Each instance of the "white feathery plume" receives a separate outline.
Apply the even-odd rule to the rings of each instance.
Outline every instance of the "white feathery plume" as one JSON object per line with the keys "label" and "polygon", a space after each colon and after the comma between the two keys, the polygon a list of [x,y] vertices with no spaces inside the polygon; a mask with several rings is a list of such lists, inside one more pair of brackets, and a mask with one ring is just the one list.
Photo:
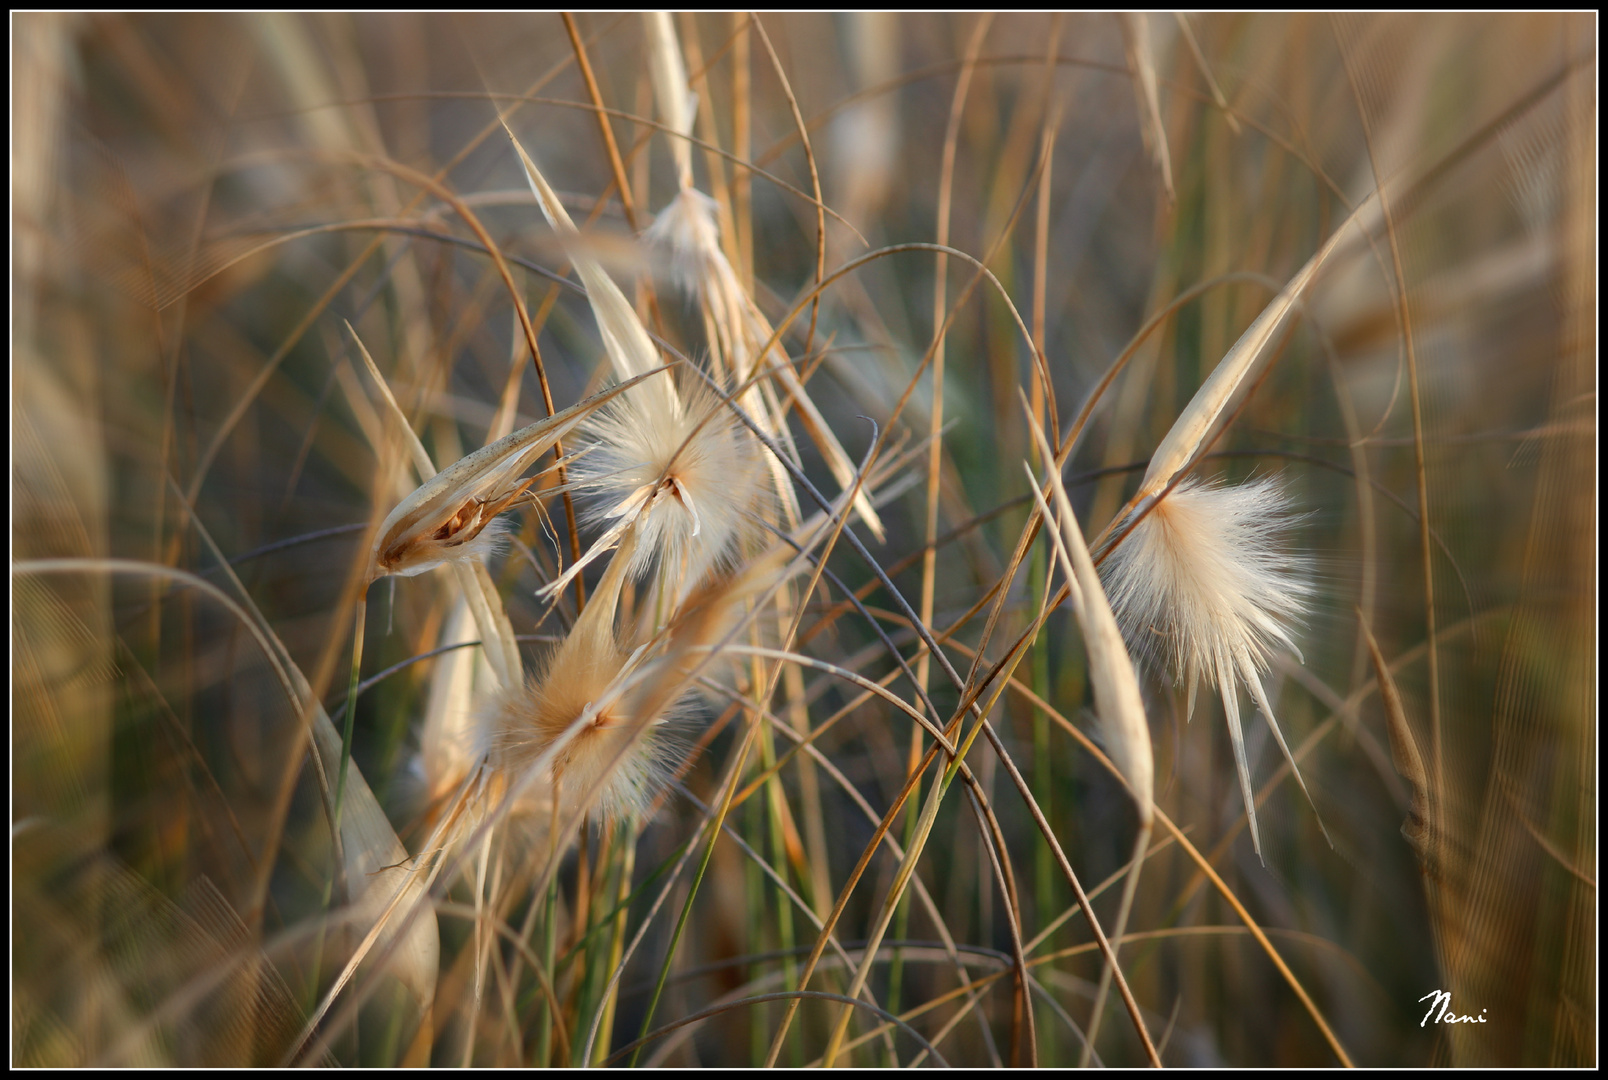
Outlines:
{"label": "white feathery plume", "polygon": [[[632,526],[638,526],[638,553],[627,560],[630,574],[639,575],[657,560],[677,601],[729,555],[746,522],[763,507],[760,447],[716,394],[698,384],[682,392],[669,378],[627,392],[586,426],[590,441],[573,465],[579,486],[602,497],[589,513],[591,521],[609,524],[584,555],[541,592],[555,596],[588,564],[605,552]],[[583,279],[609,357],[620,378],[638,378],[658,362],[657,349],[623,293],[597,262],[576,249],[570,258]],[[574,226],[535,163],[515,139],[530,185],[550,223],[563,235],[574,237]]]}
{"label": "white feathery plume", "polygon": [[483,735],[483,750],[494,774],[513,782],[527,769],[538,768],[536,782],[547,786],[559,807],[575,806],[589,800],[601,816],[610,817],[642,813],[668,773],[666,745],[657,730],[668,717],[656,716],[646,735],[640,737],[626,686],[643,650],[629,651],[617,638],[614,626],[619,597],[637,542],[636,530],[627,528],[596,592],[541,675],[504,693],[489,716]]}
{"label": "white feathery plume", "polygon": [[1188,685],[1188,713],[1192,715],[1200,680],[1210,680],[1221,694],[1253,843],[1260,857],[1261,847],[1239,709],[1238,684],[1243,679],[1310,803],[1310,795],[1278,725],[1261,680],[1275,649],[1286,648],[1300,657],[1291,630],[1306,612],[1311,591],[1303,561],[1288,552],[1283,541],[1292,522],[1288,498],[1277,480],[1269,478],[1232,487],[1190,479],[1166,494],[1108,553],[1100,572],[1132,650],[1171,671],[1175,681]]}
{"label": "white feathery plume", "polygon": [[[760,328],[748,310],[749,302],[719,244],[719,232],[713,199],[690,187],[685,187],[659,215],[645,235],[649,242],[669,250],[675,275],[684,290],[702,299],[701,311],[710,358],[716,376],[743,387],[737,397],[738,404],[797,465],[800,460],[773,383],[769,378],[749,382],[754,367],[748,359],[769,336],[768,326],[759,340],[750,342],[749,326],[755,334]],[[770,456],[769,461],[772,483],[788,523],[795,524],[800,514],[788,472],[782,462]],[[799,406],[808,428],[816,411],[806,395]],[[791,365],[785,365],[787,375],[793,375]]]}
{"label": "white feathery plume", "polygon": [[1174,679],[1187,683],[1191,716],[1200,679],[1213,681],[1222,697],[1254,847],[1262,855],[1239,711],[1238,684],[1242,679],[1263,714],[1303,793],[1313,802],[1274,716],[1261,679],[1275,650],[1285,647],[1299,656],[1292,634],[1313,595],[1305,562],[1288,551],[1284,539],[1293,522],[1288,497],[1277,480],[1267,479],[1234,487],[1184,478],[1208,446],[1230,406],[1269,359],[1320,272],[1348,242],[1362,235],[1379,210],[1372,198],[1350,216],[1254,320],[1208,376],[1155,451],[1138,490],[1094,546],[1103,552],[1102,580],[1133,651],[1171,669]]}
{"label": "white feathery plume", "polygon": [[[692,386],[676,409],[657,415],[646,414],[642,401],[624,397],[592,417],[582,430],[588,443],[571,468],[577,485],[600,500],[587,511],[588,521],[609,526],[599,543],[635,523],[640,539],[627,571],[638,577],[658,559],[671,597],[677,601],[735,554],[739,538],[750,528],[766,497],[758,444],[719,397],[703,386]],[[563,588],[557,580],[548,589]]]}
{"label": "white feathery plume", "polygon": [[[740,386],[757,374],[765,376],[739,398],[745,409],[765,424],[769,435],[786,438],[785,407],[777,394],[785,394],[796,406],[801,424],[817,446],[840,488],[851,487],[856,469],[800,380],[779,342],[773,342],[774,329],[747,294],[718,241],[719,234],[713,201],[699,192],[686,188],[664,209],[646,235],[650,241],[667,247],[684,287],[704,300],[707,336],[714,361]],[[879,541],[884,535],[883,523],[863,490],[855,499],[854,510]],[[791,486],[784,481],[777,483],[784,500],[791,500]]]}
{"label": "white feathery plume", "polygon": [[[660,12],[647,15],[651,42],[650,61],[658,107],[665,124],[677,134],[669,140],[678,165],[680,190],[646,233],[646,239],[667,249],[682,287],[703,300],[706,335],[716,373],[742,388],[763,364],[762,377],[738,395],[739,403],[797,463],[778,389],[795,403],[802,423],[842,488],[852,485],[855,468],[811,398],[778,342],[760,355],[774,330],[748,295],[721,247],[714,201],[693,187],[689,136],[696,100],[687,85],[679,44],[670,15]],[[785,468],[773,459],[771,466],[776,491],[790,525],[798,521],[798,507]],[[879,541],[884,537],[884,528],[868,496],[863,491],[855,498],[855,511]]]}

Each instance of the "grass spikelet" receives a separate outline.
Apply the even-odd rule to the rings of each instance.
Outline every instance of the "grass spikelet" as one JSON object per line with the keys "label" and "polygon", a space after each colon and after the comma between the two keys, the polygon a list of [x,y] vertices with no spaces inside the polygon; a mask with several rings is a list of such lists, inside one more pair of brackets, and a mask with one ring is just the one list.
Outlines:
{"label": "grass spikelet", "polygon": [[[657,558],[675,580],[677,595],[690,588],[727,553],[745,516],[759,507],[758,446],[727,416],[714,416],[724,405],[705,389],[681,391],[667,379],[630,395],[591,425],[596,440],[577,464],[577,474],[605,499],[592,513],[593,520],[613,523],[583,557],[542,592],[555,596],[581,569],[613,544],[628,526],[640,524],[638,554],[628,561],[630,574],[639,573]],[[657,362],[658,354],[640,320],[616,284],[597,262],[578,252],[571,257],[584,282],[609,357],[621,379],[637,378]],[[509,131],[531,187],[550,223],[563,235],[575,235],[574,225],[529,155]]]}
{"label": "grass spikelet", "polygon": [[1371,200],[1348,218],[1256,317],[1203,382],[1153,454],[1140,487],[1126,509],[1132,511],[1142,510],[1147,501],[1158,496],[1193,464],[1233,403],[1271,359],[1274,344],[1290,329],[1302,301],[1322,271],[1363,232],[1377,215],[1378,202]]}
{"label": "grass spikelet", "polygon": [[[770,377],[749,387],[738,397],[742,405],[796,460],[786,422],[787,407],[777,393],[777,384],[796,407],[804,427],[821,452],[838,483],[847,489],[853,482],[854,467],[778,343],[761,356],[774,330],[750,297],[721,247],[715,202],[692,186],[689,145],[683,138],[672,138],[681,188],[647,232],[646,239],[668,250],[679,282],[688,293],[701,301],[707,340],[715,370],[739,384],[747,384],[762,360]],[[667,18],[651,20],[656,94],[667,123],[679,132],[691,125],[690,110],[678,88],[685,88],[673,26]],[[771,468],[777,492],[790,521],[797,521],[797,509],[785,470],[777,462]],[[855,511],[879,540],[885,536],[882,522],[864,492],[856,498]],[[674,54],[673,63],[661,54]]]}
{"label": "grass spikelet", "polygon": [[589,441],[573,467],[577,484],[599,498],[587,515],[594,523],[606,523],[615,530],[635,524],[639,540],[626,573],[637,578],[657,559],[677,596],[696,585],[710,569],[728,560],[765,497],[759,446],[714,393],[700,386],[691,389],[674,408],[655,408],[652,402],[624,397],[594,416],[583,428]]}
{"label": "grass spikelet", "polygon": [[[641,813],[668,773],[667,762],[654,729],[639,740],[625,685],[635,654],[618,640],[614,626],[615,612],[637,542],[637,531],[627,529],[598,589],[542,675],[508,691],[495,706],[485,734],[486,755],[494,768],[515,777],[540,759],[548,758],[547,773],[535,782],[550,781],[558,808],[577,805],[597,791],[593,807],[605,819]],[[635,739],[629,753],[616,762],[622,749]],[[553,754],[556,744],[568,734],[570,739]]]}
{"label": "grass spikelet", "polygon": [[649,372],[593,396],[553,416],[516,431],[459,460],[426,481],[393,509],[382,524],[374,547],[371,578],[392,574],[411,576],[447,562],[479,559],[496,539],[495,530],[482,541],[496,515],[509,508],[533,482],[520,476],[563,436],[600,407],[658,372]]}
{"label": "grass spikelet", "polygon": [[[1068,584],[1071,600],[1090,655],[1090,675],[1106,750],[1132,790],[1142,827],[1149,829],[1154,819],[1154,763],[1152,746],[1137,677],[1105,589],[1087,548],[1058,470],[1051,468],[1049,480],[1057,511],[1051,512],[1037,483],[1032,489]],[[1031,409],[1024,400],[1029,427],[1036,437],[1043,461],[1054,461],[1054,455],[1031,416]],[[1031,480],[1031,466],[1023,462]]]}
{"label": "grass spikelet", "polygon": [[[529,186],[547,220],[560,237],[571,245],[568,254],[575,269],[583,281],[610,362],[620,380],[629,380],[656,368],[659,363],[659,353],[629,301],[597,260],[591,257],[579,242],[579,233],[554,191],[522,145],[505,124],[505,129],[521,161]],[[669,381],[661,381],[644,388],[636,395],[652,399],[657,406],[670,407],[675,404],[675,388]]]}
{"label": "grass spikelet", "polygon": [[680,187],[685,191],[693,184],[691,153],[692,145],[687,137],[691,135],[698,97],[689,89],[685,69],[671,14],[664,11],[644,12],[644,21],[649,43],[649,65],[655,93],[664,122],[677,135],[670,140],[671,152],[676,164]]}
{"label": "grass spikelet", "polygon": [[1276,721],[1260,679],[1274,651],[1283,648],[1300,655],[1291,633],[1306,611],[1312,589],[1301,560],[1287,551],[1284,540],[1292,521],[1287,497],[1277,480],[1270,478],[1233,486],[1187,479],[1152,507],[1110,551],[1101,568],[1102,579],[1132,649],[1171,671],[1175,681],[1187,685],[1191,716],[1200,680],[1210,681],[1221,694],[1255,850],[1261,849],[1239,708],[1238,688],[1241,680],[1264,714],[1304,793],[1311,799]]}

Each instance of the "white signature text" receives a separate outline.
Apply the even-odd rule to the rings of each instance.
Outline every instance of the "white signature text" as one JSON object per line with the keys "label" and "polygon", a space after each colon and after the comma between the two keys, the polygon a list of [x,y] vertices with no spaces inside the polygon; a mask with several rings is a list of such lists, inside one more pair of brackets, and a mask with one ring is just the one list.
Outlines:
{"label": "white signature text", "polygon": [[1478,1017],[1470,1015],[1458,1015],[1451,1011],[1451,992],[1442,990],[1435,990],[1417,1000],[1430,1002],[1429,1008],[1419,1026],[1424,1028],[1429,1022],[1442,1023],[1487,1023],[1485,1015],[1486,1010],[1482,1009]]}

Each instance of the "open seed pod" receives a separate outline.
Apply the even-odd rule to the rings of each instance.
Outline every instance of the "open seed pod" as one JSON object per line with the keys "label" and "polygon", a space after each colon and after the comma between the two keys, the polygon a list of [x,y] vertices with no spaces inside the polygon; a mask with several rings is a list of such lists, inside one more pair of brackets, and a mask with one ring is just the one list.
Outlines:
{"label": "open seed pod", "polygon": [[393,574],[411,576],[444,563],[478,556],[489,543],[486,527],[530,486],[532,480],[520,478],[528,467],[585,418],[624,391],[664,370],[660,368],[627,380],[550,417],[512,433],[464,457],[429,479],[393,509],[383,522],[372,553],[371,579]]}

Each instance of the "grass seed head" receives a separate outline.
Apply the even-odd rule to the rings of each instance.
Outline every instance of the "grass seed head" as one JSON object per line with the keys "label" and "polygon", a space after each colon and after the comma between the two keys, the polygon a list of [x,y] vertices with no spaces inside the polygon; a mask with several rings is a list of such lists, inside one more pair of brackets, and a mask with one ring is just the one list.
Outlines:
{"label": "grass seed head", "polygon": [[642,813],[667,776],[673,746],[659,730],[677,710],[661,710],[642,728],[638,699],[628,692],[631,675],[640,667],[638,654],[621,644],[613,627],[619,596],[637,544],[638,529],[628,528],[594,596],[540,676],[505,691],[493,706],[484,735],[484,751],[495,775],[514,779],[545,758],[544,772],[531,782],[548,787],[560,813],[591,798],[593,811],[606,818]]}
{"label": "grass seed head", "polygon": [[612,399],[662,375],[656,369],[627,380],[554,415],[512,433],[464,457],[429,478],[391,511],[380,527],[371,556],[370,579],[392,574],[410,577],[443,563],[484,559],[504,540],[503,528],[494,524],[496,516],[514,505],[535,480],[521,475],[573,428]]}
{"label": "grass seed head", "polygon": [[519,775],[584,715],[590,720],[553,758],[544,774],[534,780],[555,797],[560,810],[576,805],[595,789],[602,789],[593,808],[604,818],[641,813],[668,773],[666,746],[654,726],[632,747],[638,724],[616,691],[630,656],[609,636],[608,640],[572,635],[552,658],[545,673],[504,694],[494,708],[487,748],[492,765],[508,775]]}
{"label": "grass seed head", "polygon": [[677,284],[691,295],[703,297],[716,318],[716,330],[728,336],[731,324],[740,316],[736,310],[724,310],[736,297],[727,295],[730,291],[724,279],[729,275],[733,284],[736,280],[720,250],[719,230],[714,199],[693,188],[683,188],[657,215],[643,237],[652,245],[669,252]]}
{"label": "grass seed head", "polygon": [[595,523],[635,522],[640,537],[627,571],[635,578],[658,561],[684,592],[696,586],[710,570],[730,561],[742,536],[763,509],[767,494],[760,446],[714,393],[695,386],[670,407],[662,400],[625,397],[593,416],[582,431],[588,442],[573,469],[577,484],[597,498],[587,515]]}
{"label": "grass seed head", "polygon": [[1236,486],[1188,480],[1160,499],[1106,558],[1100,576],[1133,652],[1172,672],[1175,681],[1187,684],[1190,714],[1202,677],[1217,687],[1224,705],[1254,844],[1261,853],[1239,715],[1238,684],[1243,681],[1288,756],[1261,679],[1275,650],[1283,648],[1300,655],[1292,634],[1307,610],[1312,590],[1303,561],[1289,552],[1284,539],[1293,522],[1288,498],[1277,480],[1265,479]]}

